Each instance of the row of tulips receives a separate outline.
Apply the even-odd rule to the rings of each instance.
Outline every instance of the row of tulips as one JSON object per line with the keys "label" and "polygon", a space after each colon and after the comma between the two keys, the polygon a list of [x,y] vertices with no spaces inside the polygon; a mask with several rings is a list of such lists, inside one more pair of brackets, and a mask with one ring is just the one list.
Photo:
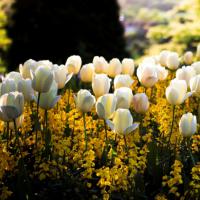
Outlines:
{"label": "row of tulips", "polygon": [[[34,124],[35,137],[34,144],[37,152],[38,133],[41,129],[37,126],[40,121],[39,110],[43,109],[45,114],[44,118],[45,122],[43,129],[45,136],[45,148],[47,161],[51,153],[48,126],[48,110],[54,109],[58,105],[64,91],[68,87],[68,99],[70,96],[70,83],[75,79],[83,83],[88,83],[90,90],[84,89],[80,89],[74,96],[74,100],[76,107],[82,114],[84,129],[84,153],[86,156],[89,151],[88,142],[89,142],[86,118],[94,109],[99,119],[104,120],[105,134],[105,152],[109,155],[109,146],[111,142],[108,135],[108,131],[112,131],[117,135],[122,136],[125,144],[125,151],[129,152],[128,142],[126,136],[133,132],[138,128],[142,129],[142,120],[134,120],[133,115],[138,114],[144,117],[153,103],[154,105],[154,88],[158,83],[169,79],[169,74],[176,77],[171,81],[165,91],[165,95],[168,103],[172,105],[172,123],[170,128],[170,133],[167,139],[167,144],[170,144],[171,137],[173,132],[175,117],[176,107],[185,102],[185,100],[192,96],[198,98],[200,94],[200,62],[193,62],[193,54],[190,52],[186,52],[182,60],[177,53],[168,51],[162,51],[159,55],[146,58],[140,63],[136,69],[133,59],[124,58],[121,63],[119,59],[114,58],[108,62],[102,57],[95,56],[93,62],[82,66],[82,62],[80,56],[70,56],[67,60],[65,65],[56,65],[47,60],[37,61],[30,59],[19,66],[19,72],[11,72],[2,78],[2,82],[0,88],[1,97],[0,98],[0,119],[7,123],[7,133],[13,125],[16,134],[16,138],[18,142],[18,147],[23,160],[23,155],[21,151],[19,135],[19,129],[23,122],[23,113],[25,103],[31,105],[36,104],[36,112]],[[191,113],[183,114],[179,122],[179,131],[186,140],[188,151],[195,167],[196,161],[190,150],[190,137],[197,132],[197,117]],[[140,85],[145,88],[144,92],[134,92],[134,83],[138,81]],[[151,95],[147,95],[146,92],[151,87]],[[70,99],[66,107],[70,107]],[[161,149],[166,144],[162,143]],[[183,63],[189,65],[185,67]],[[66,109],[67,113],[71,111]],[[105,196],[105,199],[110,197]],[[24,163],[24,169],[26,168]]]}

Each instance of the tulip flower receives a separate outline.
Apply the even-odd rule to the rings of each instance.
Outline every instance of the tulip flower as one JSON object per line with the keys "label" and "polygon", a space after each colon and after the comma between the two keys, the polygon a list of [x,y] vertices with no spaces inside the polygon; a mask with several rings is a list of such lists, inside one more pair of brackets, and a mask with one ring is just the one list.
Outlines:
{"label": "tulip flower", "polygon": [[129,74],[131,77],[133,75],[135,68],[134,64],[134,60],[129,58],[124,58],[122,61],[122,74]]}
{"label": "tulip flower", "polygon": [[24,108],[24,99],[23,94],[16,91],[14,92],[10,92],[5,94],[0,97],[0,119],[6,122],[12,121],[19,117],[23,112]]}
{"label": "tulip flower", "polygon": [[75,55],[68,57],[68,58],[65,65],[66,65],[68,73],[78,74],[80,70],[82,63],[81,57],[77,55]]}
{"label": "tulip flower", "polygon": [[200,74],[200,61],[196,62],[195,62],[190,66],[195,70],[196,74]]}
{"label": "tulip flower", "polygon": [[134,109],[137,113],[141,113],[142,114],[146,113],[149,107],[149,103],[147,95],[144,93],[139,93],[133,96],[133,105]]}
{"label": "tulip flower", "polygon": [[197,75],[192,78],[191,77],[190,84],[190,89],[194,94],[196,96],[200,97],[200,74],[198,75]]}
{"label": "tulip flower", "polygon": [[110,80],[106,74],[94,74],[92,81],[92,88],[94,93],[96,97],[99,97],[107,93],[109,93],[110,88],[110,84],[111,78]]}
{"label": "tulip flower", "polygon": [[89,112],[91,111],[93,106],[94,106],[95,102],[96,101],[94,96],[92,95],[91,94],[88,90],[82,89],[77,93],[77,96],[74,96],[75,100],[76,106],[81,112]]}
{"label": "tulip flower", "polygon": [[132,90],[129,88],[125,87],[121,87],[121,88],[115,90],[114,95],[116,96],[117,100],[117,106],[115,107],[120,108],[126,108],[126,109],[130,108],[131,102],[132,104],[133,97]]}
{"label": "tulip flower", "polygon": [[138,68],[137,69],[137,76],[142,85],[146,87],[152,87],[156,84],[158,80],[158,76],[157,71],[155,64],[151,63],[143,62],[145,63],[140,64]]}
{"label": "tulip flower", "polygon": [[16,85],[17,85],[17,84],[22,78],[21,74],[18,72],[13,71],[9,73],[8,73],[5,78],[5,79],[3,80],[12,79],[14,80]]}
{"label": "tulip flower", "polygon": [[34,90],[40,93],[47,92],[48,92],[50,88],[53,81],[53,72],[48,67],[40,66],[36,69],[36,71],[35,72],[31,72],[32,80],[32,86]]}
{"label": "tulip flower", "polygon": [[122,72],[122,66],[120,61],[118,60],[120,59],[114,58],[111,60],[110,59],[109,65],[107,69],[107,75],[110,77],[114,78],[114,77]]}
{"label": "tulip flower", "polygon": [[51,61],[47,60],[41,60],[37,61],[35,65],[36,65],[36,69],[35,69],[36,71],[37,67],[42,66],[47,68],[52,69],[53,63]]}
{"label": "tulip flower", "polygon": [[104,57],[100,56],[102,57],[96,56],[93,58],[93,62],[95,73],[101,74],[102,73],[106,73],[107,71],[108,66],[108,62],[106,61]]}
{"label": "tulip flower", "polygon": [[193,60],[193,53],[190,51],[188,51],[184,54],[183,59],[184,63],[188,65],[192,64]]}
{"label": "tulip flower", "polygon": [[82,82],[86,82],[88,83],[92,82],[92,80],[94,72],[94,67],[92,63],[88,64],[87,64],[82,67],[80,71],[80,78]]}
{"label": "tulip flower", "polygon": [[197,120],[196,116],[192,115],[192,113],[188,113],[183,115],[182,116],[179,123],[179,130],[182,135],[184,136],[182,137],[191,137],[197,130]]}
{"label": "tulip flower", "polygon": [[158,65],[155,65],[157,73],[158,79],[158,80],[162,80],[160,81],[165,80],[166,80],[166,79],[168,75],[168,70],[164,68],[166,67],[163,67],[157,64]]}
{"label": "tulip flower", "polygon": [[114,112],[116,108],[117,100],[117,98],[113,95],[115,94],[106,94],[98,98],[97,102],[96,103],[96,111],[100,119],[101,118],[105,120],[110,118]]}
{"label": "tulip flower", "polygon": [[28,79],[27,78],[31,79],[31,71],[33,71],[33,73],[36,69],[37,68],[36,65],[37,62],[34,60],[30,59],[26,61],[23,65],[21,64],[20,63],[19,69],[20,73],[24,79]]}
{"label": "tulip flower", "polygon": [[195,76],[196,74],[195,70],[190,66],[185,67],[184,65],[183,67],[177,70],[176,73],[176,79],[179,80],[185,80],[189,88],[189,83],[191,78]]}
{"label": "tulip flower", "polygon": [[121,109],[117,109],[114,114],[113,119],[112,121],[108,120],[106,120],[106,121],[108,125],[115,133],[120,134],[124,134],[122,135],[128,134],[135,130],[140,125],[137,123],[133,123],[133,119],[131,114],[129,110],[127,109],[123,109],[119,108]]}
{"label": "tulip flower", "polygon": [[5,94],[6,93],[13,92],[17,90],[17,85],[16,85],[14,80],[12,79],[5,79],[2,83],[0,87],[1,87],[0,92],[1,90],[1,95]]}
{"label": "tulip flower", "polygon": [[22,93],[23,93],[24,97],[24,100],[28,102],[33,101],[31,100],[35,100],[34,91],[32,87],[32,81],[29,79],[22,79],[18,82],[17,89],[18,91]]}
{"label": "tulip flower", "polygon": [[66,69],[64,65],[59,66],[57,65],[53,65],[52,69],[54,77],[55,82],[56,81],[58,88],[59,89],[60,89],[64,88],[65,84],[72,78],[73,74],[71,73],[72,74],[67,74]]}
{"label": "tulip flower", "polygon": [[118,75],[114,78],[114,88],[117,89],[121,87],[131,87],[131,85],[132,85],[134,81],[130,76],[131,75],[126,74],[120,75],[122,74]]}
{"label": "tulip flower", "polygon": [[160,64],[161,65],[165,67],[167,66],[167,58],[170,53],[170,51],[164,50],[162,51],[161,51],[158,57],[158,60]]}
{"label": "tulip flower", "polygon": [[175,79],[171,81],[169,86],[166,89],[166,97],[169,103],[173,105],[178,105],[183,103],[188,97],[192,95],[192,92],[188,92],[187,94],[187,84],[185,80],[177,80]]}
{"label": "tulip flower", "polygon": [[196,55],[199,60],[200,57],[200,44],[198,44],[197,48]]}
{"label": "tulip flower", "polygon": [[53,81],[52,85],[51,83],[51,87],[48,92],[44,93],[41,93],[39,104],[39,106],[43,109],[47,110],[52,109],[59,100],[61,97],[62,96],[57,96],[57,92],[58,88],[56,81]]}
{"label": "tulip flower", "polygon": [[176,70],[179,66],[179,62],[180,63],[178,54],[175,52],[170,52],[167,57],[167,67],[172,70]]}

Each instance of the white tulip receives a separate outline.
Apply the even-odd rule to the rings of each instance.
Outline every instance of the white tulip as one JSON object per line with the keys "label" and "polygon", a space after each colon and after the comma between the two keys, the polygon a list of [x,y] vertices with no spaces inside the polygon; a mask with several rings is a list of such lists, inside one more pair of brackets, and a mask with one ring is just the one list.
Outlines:
{"label": "white tulip", "polygon": [[107,75],[113,78],[117,75],[121,73],[122,71],[122,66],[120,61],[118,60],[120,59],[114,58],[111,60],[110,59],[109,65],[107,69]]}
{"label": "white tulip", "polygon": [[176,70],[179,66],[179,62],[180,63],[178,54],[175,52],[170,52],[167,57],[167,67],[172,70]]}
{"label": "white tulip", "polygon": [[190,84],[190,89],[194,94],[196,96],[200,97],[200,74],[198,75],[197,75],[192,78],[191,77]]}
{"label": "white tulip", "polygon": [[149,103],[147,95],[144,93],[139,93],[133,96],[133,105],[134,109],[137,113],[141,113],[142,114],[146,113],[149,107]]}
{"label": "white tulip", "polygon": [[122,135],[128,134],[135,130],[140,125],[137,123],[133,123],[133,119],[131,114],[129,110],[127,109],[117,109],[114,114],[113,119],[113,121],[107,120],[106,121],[108,125],[115,133],[120,134],[124,134]]}
{"label": "white tulip", "polygon": [[85,113],[86,112],[90,112],[96,101],[94,96],[87,90],[83,89],[81,89],[77,94],[77,96],[74,95],[76,105],[77,109],[81,110],[80,111]]}
{"label": "white tulip", "polygon": [[35,72],[33,71],[35,71],[37,67],[36,64],[37,62],[35,60],[31,59],[27,60],[23,65],[21,64],[20,63],[19,69],[20,73],[24,79],[31,78],[31,71]]}
{"label": "white tulip", "polygon": [[195,70],[196,74],[200,74],[200,61],[196,62],[195,62],[190,66]]}
{"label": "white tulip", "polygon": [[161,80],[161,81],[166,79],[168,75],[168,70],[164,68],[166,67],[163,67],[157,64],[156,67],[157,75],[159,80]]}
{"label": "white tulip", "polygon": [[106,94],[98,98],[97,102],[96,103],[96,111],[99,117],[100,118],[105,119],[109,119],[111,117],[115,110],[116,109],[117,99],[114,95],[115,94]]}
{"label": "white tulip", "polygon": [[122,74],[129,74],[131,77],[133,75],[135,68],[134,64],[134,60],[130,58],[124,58],[122,61]]}
{"label": "white tulip", "polygon": [[104,57],[100,56],[99,58],[99,56],[95,56],[93,59],[93,63],[95,71],[95,73],[106,73],[107,71],[108,66],[108,62],[106,61]]}
{"label": "white tulip", "polygon": [[184,136],[182,137],[191,137],[197,130],[197,119],[195,115],[192,115],[192,113],[188,113],[183,115],[182,116],[179,123],[179,129],[180,133]]}
{"label": "white tulip", "polygon": [[47,60],[40,60],[38,61],[37,61],[35,65],[36,65],[36,69],[35,70],[40,66],[46,67],[47,68],[52,69],[53,63],[51,61]]}
{"label": "white tulip", "polygon": [[193,60],[193,53],[190,51],[188,51],[184,54],[183,59],[184,63],[188,65],[192,64]]}
{"label": "white tulip", "polygon": [[197,48],[196,55],[199,60],[200,57],[200,44],[198,44]]}
{"label": "white tulip", "polygon": [[110,84],[111,78],[110,80],[106,74],[94,74],[92,82],[92,88],[94,93],[96,97],[99,97],[107,93],[109,93],[110,88]]}
{"label": "white tulip", "polygon": [[12,79],[6,79],[2,82],[0,92],[1,90],[1,95],[5,94],[6,93],[13,92],[17,90],[17,86],[14,80]]}
{"label": "white tulip", "polygon": [[66,65],[68,72],[69,73],[78,74],[80,70],[82,63],[81,57],[77,55],[75,55],[68,57],[68,58],[65,65]]}
{"label": "white tulip", "polygon": [[130,106],[132,102],[133,98],[132,90],[129,88],[125,87],[121,87],[121,88],[116,89],[114,93],[115,97],[116,95],[117,101],[117,108],[126,108],[126,109],[130,108]]}
{"label": "white tulip", "polygon": [[121,75],[117,75],[114,79],[114,88],[117,89],[121,87],[131,87],[131,85],[132,85],[134,81],[131,77],[130,75],[126,74],[119,74]]}
{"label": "white tulip", "polygon": [[9,79],[13,79],[14,80],[16,85],[18,84],[18,83],[22,78],[21,74],[18,72],[13,71],[9,73],[8,73],[5,78],[4,80]]}
{"label": "white tulip", "polygon": [[161,51],[158,57],[158,60],[160,64],[161,65],[165,67],[167,66],[167,58],[170,52],[171,51],[164,50],[162,51]]}
{"label": "white tulip", "polygon": [[94,67],[92,63],[88,63],[90,64],[83,65],[83,66],[80,71],[80,78],[82,82],[86,82],[88,83],[92,82],[92,80],[94,72]]}

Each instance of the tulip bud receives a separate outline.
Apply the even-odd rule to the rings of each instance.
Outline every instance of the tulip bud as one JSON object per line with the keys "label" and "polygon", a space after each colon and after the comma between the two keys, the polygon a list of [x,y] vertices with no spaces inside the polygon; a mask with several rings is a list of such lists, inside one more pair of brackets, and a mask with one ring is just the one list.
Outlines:
{"label": "tulip bud", "polygon": [[16,92],[10,92],[5,94],[0,97],[0,119],[7,122],[10,121],[11,121],[17,118],[23,113],[24,105],[24,98],[22,93]]}
{"label": "tulip bud", "polygon": [[13,92],[17,90],[17,87],[14,80],[12,79],[6,79],[2,82],[1,86],[1,90],[0,91],[1,91],[1,95],[5,94],[6,93]]}
{"label": "tulip bud", "polygon": [[116,97],[112,94],[106,94],[102,96],[98,98],[98,99],[96,103],[96,111],[99,117],[100,118],[105,119],[109,119],[112,115],[114,112],[116,108],[117,101]]}
{"label": "tulip bud", "polygon": [[[61,96],[57,96],[57,91],[58,89],[56,81],[54,80],[48,92],[44,93],[41,93],[40,97],[39,106],[43,109],[47,110],[52,109],[59,100]],[[37,97],[36,99],[38,99]]]}
{"label": "tulip bud", "polygon": [[161,66],[160,65],[156,65],[156,68],[158,79],[162,81],[162,80],[166,80],[166,79],[168,75],[168,70]]}
{"label": "tulip bud", "polygon": [[158,79],[157,68],[156,70],[155,64],[150,64],[152,63],[143,62],[145,63],[140,64],[138,68],[137,69],[137,76],[142,85],[144,85],[146,87],[152,87],[157,83]]}
{"label": "tulip bud", "polygon": [[196,74],[200,74],[200,61],[199,62],[195,62],[190,66],[195,70]]}
{"label": "tulip bud", "polygon": [[32,81],[29,79],[22,79],[22,80],[18,82],[17,89],[19,92],[23,93],[24,97],[24,100],[28,102],[29,102],[35,99],[33,87],[32,89]]}
{"label": "tulip bud", "polygon": [[127,109],[117,109],[114,114],[112,123],[110,120],[106,120],[106,121],[108,125],[115,133],[120,134],[124,134],[122,135],[128,134],[135,130],[139,125],[138,123],[134,123],[133,125],[133,119],[131,114],[129,110]]}
{"label": "tulip bud", "polygon": [[20,63],[19,69],[20,73],[24,79],[30,78],[31,80],[31,72],[29,71],[33,71],[33,73],[36,69],[37,68],[36,65],[37,62],[34,60],[30,59],[26,61],[23,65],[21,64]]}
{"label": "tulip bud", "polygon": [[94,67],[92,63],[88,64],[87,64],[82,67],[80,71],[80,78],[82,82],[92,82],[92,80],[94,72]]}
{"label": "tulip bud", "polygon": [[191,77],[190,84],[190,89],[194,94],[195,95],[199,97],[200,97],[200,74],[198,75],[197,75],[192,78]]}
{"label": "tulip bud", "polygon": [[111,78],[110,80],[106,74],[95,74],[93,77],[92,84],[92,88],[94,93],[96,97],[99,97],[107,93],[109,93],[110,88],[110,84]]}
{"label": "tulip bud", "polygon": [[37,67],[41,66],[51,69],[53,65],[53,63],[51,61],[47,60],[41,60],[37,62],[36,63],[36,69],[35,69],[36,71]]}
{"label": "tulip bud", "polygon": [[166,97],[169,103],[173,105],[178,105],[183,103],[188,97],[192,95],[192,93],[191,92],[187,93],[187,85],[185,80],[177,80],[175,79],[170,82],[170,87],[169,85],[166,89]]}
{"label": "tulip bud", "polygon": [[124,108],[128,109],[130,106],[132,102],[133,98],[132,90],[129,88],[125,87],[121,87],[121,88],[115,90],[114,94],[117,98],[117,108]]}
{"label": "tulip bud", "polygon": [[188,65],[192,64],[193,60],[193,53],[190,51],[188,51],[184,54],[183,59],[184,63]]}
{"label": "tulip bud", "polygon": [[197,130],[197,120],[196,116],[192,115],[192,113],[188,113],[183,115],[182,116],[179,123],[179,130],[182,135],[184,136],[182,137],[191,137]]}
{"label": "tulip bud", "polygon": [[197,48],[196,55],[199,60],[200,57],[200,44],[198,44]]}
{"label": "tulip bud", "polygon": [[18,72],[13,71],[13,72],[8,73],[5,78],[4,80],[9,79],[13,79],[14,80],[16,85],[18,84],[18,83],[22,78],[21,74]]}
{"label": "tulip bud", "polygon": [[134,60],[133,59],[125,58],[122,60],[122,74],[129,74],[131,77],[133,75],[135,68],[134,64]]}
{"label": "tulip bud", "polygon": [[96,56],[93,58],[93,63],[95,71],[95,73],[106,73],[107,71],[108,66],[108,62],[106,61],[104,57],[100,56],[102,57]]}
{"label": "tulip bud", "polygon": [[36,71],[31,73],[32,77],[32,88],[36,91],[41,93],[44,92],[44,93],[49,91],[50,88],[53,81],[53,74],[51,70],[47,67],[39,66],[36,70]]}
{"label": "tulip bud", "polygon": [[158,60],[160,64],[161,65],[166,67],[167,65],[167,58],[170,53],[170,51],[164,50],[162,51],[161,51],[158,57]]}
{"label": "tulip bud", "polygon": [[184,65],[183,67],[177,70],[176,73],[176,79],[179,80],[185,80],[189,88],[189,83],[191,78],[195,76],[196,74],[195,70],[190,66],[185,67]]}
{"label": "tulip bud", "polygon": [[179,57],[177,53],[175,52],[170,52],[167,58],[167,67],[172,70],[176,70],[179,66]]}
{"label": "tulip bud", "polygon": [[114,78],[114,88],[117,89],[121,87],[131,87],[131,85],[132,85],[134,81],[130,76],[131,75],[126,74],[120,75],[122,74],[118,75]]}
{"label": "tulip bud", "polygon": [[147,95],[144,93],[139,93],[133,96],[133,105],[134,109],[137,113],[141,113],[142,114],[146,113],[149,107],[149,103]]}
{"label": "tulip bud", "polygon": [[82,89],[77,93],[77,96],[74,96],[77,109],[78,109],[82,112],[90,112],[96,101],[94,96],[92,95],[91,94],[88,90]]}
{"label": "tulip bud", "polygon": [[113,78],[117,75],[121,73],[122,71],[122,66],[120,61],[118,60],[120,59],[114,58],[111,60],[110,61],[107,71],[107,75]]}
{"label": "tulip bud", "polygon": [[66,62],[66,66],[67,66],[68,73],[78,74],[80,70],[82,63],[81,57],[77,55],[75,55],[68,57],[68,58]]}
{"label": "tulip bud", "polygon": [[65,84],[71,79],[73,74],[71,73],[72,74],[67,74],[66,69],[64,65],[59,66],[57,65],[53,65],[52,70],[53,70],[54,80],[56,81],[58,88],[59,89],[60,89],[64,88]]}

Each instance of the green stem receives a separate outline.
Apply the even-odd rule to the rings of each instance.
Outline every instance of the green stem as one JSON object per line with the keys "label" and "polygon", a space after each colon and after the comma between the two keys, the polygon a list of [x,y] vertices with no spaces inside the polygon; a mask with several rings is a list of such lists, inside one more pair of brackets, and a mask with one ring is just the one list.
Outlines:
{"label": "green stem", "polygon": [[175,112],[175,105],[173,105],[172,114],[172,119],[171,128],[169,136],[168,146],[170,143],[171,138],[173,131],[174,124]]}
{"label": "green stem", "polygon": [[126,137],[127,136],[123,135],[125,146],[126,151],[128,154],[128,147],[126,139]]}
{"label": "green stem", "polygon": [[199,124],[200,120],[200,103],[199,101],[198,108],[198,112],[197,121]]}
{"label": "green stem", "polygon": [[108,140],[107,131],[107,127],[106,120],[104,120],[104,124],[105,132],[105,141],[107,145],[107,138]]}
{"label": "green stem", "polygon": [[[40,97],[41,93],[39,91],[38,95],[37,104],[37,108],[36,112],[37,116],[36,117],[37,123],[39,123],[39,105]],[[38,135],[38,127],[36,127],[36,142],[35,145],[37,149]]]}
{"label": "green stem", "polygon": [[7,129],[6,127],[7,131],[7,147],[8,149],[9,141],[9,122],[5,123],[7,124]]}
{"label": "green stem", "polygon": [[185,144],[190,156],[193,166],[197,165],[196,164],[195,160],[191,151],[190,146],[191,146],[190,142],[190,138],[189,137],[186,141],[185,139]]}
{"label": "green stem", "polygon": [[85,152],[86,152],[88,147],[88,143],[87,138],[88,140],[86,130],[86,124],[85,113],[83,113],[83,117],[84,127],[84,132],[85,146]]}

